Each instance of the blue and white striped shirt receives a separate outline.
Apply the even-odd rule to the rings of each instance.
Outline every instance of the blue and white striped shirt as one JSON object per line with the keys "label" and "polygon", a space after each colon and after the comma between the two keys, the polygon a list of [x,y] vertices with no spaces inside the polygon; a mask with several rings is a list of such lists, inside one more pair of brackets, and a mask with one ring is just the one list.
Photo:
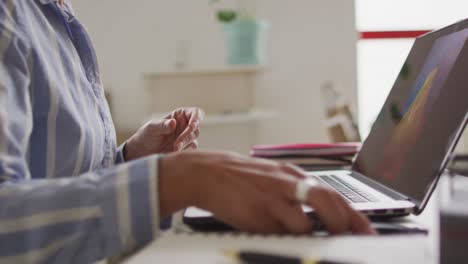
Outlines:
{"label": "blue and white striped shirt", "polygon": [[0,5],[0,263],[87,263],[129,250],[153,239],[159,231],[159,213],[157,187],[157,155],[125,163],[120,150],[116,148],[115,131],[105,98],[93,47],[86,31],[73,14],[70,4],[59,6],[56,0],[1,0]]}

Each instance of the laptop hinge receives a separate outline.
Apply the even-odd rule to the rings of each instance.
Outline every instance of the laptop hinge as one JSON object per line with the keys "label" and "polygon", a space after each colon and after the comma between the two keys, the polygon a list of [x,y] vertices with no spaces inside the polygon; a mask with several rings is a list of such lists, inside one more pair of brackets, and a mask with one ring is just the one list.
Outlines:
{"label": "laptop hinge", "polygon": [[410,198],[389,188],[378,182],[355,171],[351,171],[351,172],[350,176],[362,182],[379,191],[392,198],[396,200],[411,200]]}

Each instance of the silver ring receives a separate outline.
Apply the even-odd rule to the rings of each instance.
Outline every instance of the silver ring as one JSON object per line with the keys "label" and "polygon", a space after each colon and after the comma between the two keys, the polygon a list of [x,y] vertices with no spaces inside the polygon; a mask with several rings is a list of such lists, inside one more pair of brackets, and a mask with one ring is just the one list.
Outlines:
{"label": "silver ring", "polygon": [[305,203],[306,203],[309,192],[310,189],[314,186],[318,184],[316,180],[312,179],[308,179],[306,180],[302,180],[297,183],[296,188],[295,196],[298,201],[304,204]]}

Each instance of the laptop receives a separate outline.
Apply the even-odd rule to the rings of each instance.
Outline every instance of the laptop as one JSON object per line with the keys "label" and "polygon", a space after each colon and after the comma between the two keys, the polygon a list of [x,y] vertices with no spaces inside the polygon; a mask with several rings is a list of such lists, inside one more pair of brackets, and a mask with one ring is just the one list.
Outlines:
{"label": "laptop", "polygon": [[[350,170],[321,171],[307,172],[308,180],[315,180],[336,190],[357,210],[369,216],[397,216],[422,213],[439,179],[442,174],[467,123],[468,113],[468,18],[457,23],[439,30],[428,33],[416,39],[410,52],[373,126],[369,135],[363,144]],[[222,223],[216,222],[211,213],[195,208],[190,208],[185,211],[184,222],[197,229],[212,228],[217,224],[222,227]],[[304,211],[313,213],[311,208],[304,207]]]}

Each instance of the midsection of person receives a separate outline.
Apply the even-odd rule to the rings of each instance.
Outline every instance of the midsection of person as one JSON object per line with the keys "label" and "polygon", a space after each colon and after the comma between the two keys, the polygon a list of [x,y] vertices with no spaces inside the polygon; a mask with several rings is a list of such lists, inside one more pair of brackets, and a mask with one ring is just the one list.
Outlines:
{"label": "midsection of person", "polygon": [[[85,50],[91,48],[91,43],[80,41],[73,41],[69,34],[63,20],[48,6],[35,5],[33,1],[24,1],[23,5],[32,5],[28,8],[22,8],[29,18],[24,23],[24,33],[29,36],[31,76],[30,91],[32,106],[33,123],[29,143],[29,167],[33,178],[47,178],[73,176],[112,165],[116,148],[114,127],[110,115],[105,98],[97,67],[97,63],[92,53],[84,53]],[[69,5],[64,4],[62,12],[67,12],[68,17],[72,15]],[[89,56],[90,60],[82,60],[81,56]]]}

